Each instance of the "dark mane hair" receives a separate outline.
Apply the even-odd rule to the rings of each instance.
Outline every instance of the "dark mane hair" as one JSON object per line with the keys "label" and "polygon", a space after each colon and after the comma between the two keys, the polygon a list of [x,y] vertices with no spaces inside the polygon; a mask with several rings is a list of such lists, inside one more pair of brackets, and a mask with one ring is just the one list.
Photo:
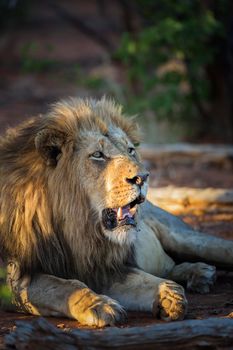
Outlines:
{"label": "dark mane hair", "polygon": [[112,101],[104,98],[99,101],[91,100],[72,99],[56,103],[47,115],[33,118],[17,127],[8,131],[0,140],[0,253],[4,259],[16,259],[20,265],[22,274],[29,273],[42,272],[65,278],[77,278],[97,290],[101,290],[102,286],[107,284],[113,274],[121,275],[125,265],[134,265],[134,255],[133,248],[120,246],[104,238],[101,230],[101,226],[92,212],[84,189],[80,188],[80,183],[72,168],[72,161],[75,145],[79,140],[80,130],[99,130],[103,133],[107,132],[109,124],[114,124],[123,130],[134,143],[139,143],[138,130],[134,122],[129,119],[122,118],[121,108]]}

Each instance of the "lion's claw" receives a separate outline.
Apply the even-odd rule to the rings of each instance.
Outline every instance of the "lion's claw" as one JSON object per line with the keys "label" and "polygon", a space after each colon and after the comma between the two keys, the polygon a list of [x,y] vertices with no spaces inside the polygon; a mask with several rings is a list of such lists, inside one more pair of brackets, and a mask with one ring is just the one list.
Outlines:
{"label": "lion's claw", "polygon": [[166,321],[177,320],[182,320],[184,317],[186,313],[187,307],[187,301],[185,296],[183,287],[179,285],[172,281],[165,281],[160,284],[159,289],[159,312],[160,318]]}
{"label": "lion's claw", "polygon": [[100,300],[89,309],[91,313],[91,319],[92,317],[91,323],[99,327],[101,327],[109,325],[113,325],[116,323],[122,323],[126,318],[126,312],[118,302],[104,295],[100,295]]}
{"label": "lion's claw", "polygon": [[197,292],[202,294],[206,294],[210,291],[210,287],[213,285],[216,280],[216,269],[214,266],[208,265],[204,263],[196,263],[195,265],[195,269],[192,273],[190,277],[187,282],[187,289],[193,292]]}
{"label": "lion's claw", "polygon": [[105,295],[98,295],[92,294],[89,300],[91,299],[91,302],[88,302],[86,306],[84,305],[77,304],[76,312],[73,312],[73,316],[80,322],[87,325],[91,326],[102,327],[110,325],[113,325],[117,323],[122,323],[126,318],[126,312],[118,302]]}

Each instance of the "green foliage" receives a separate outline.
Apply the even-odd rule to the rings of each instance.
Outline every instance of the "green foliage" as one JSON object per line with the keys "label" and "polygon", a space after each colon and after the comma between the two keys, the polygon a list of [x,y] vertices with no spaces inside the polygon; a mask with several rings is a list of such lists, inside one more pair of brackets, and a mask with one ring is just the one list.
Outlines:
{"label": "green foliage", "polygon": [[89,74],[78,64],[77,63],[73,69],[71,69],[71,74],[69,77],[69,79],[75,80],[75,82],[79,85],[91,90],[96,91],[100,90],[106,86],[106,82],[105,79],[97,75]]}
{"label": "green foliage", "polygon": [[145,0],[138,0],[139,10],[145,21],[142,30],[136,33],[125,33],[122,38],[121,44],[116,57],[121,60],[126,67],[128,85],[125,92],[131,112],[144,112],[149,110],[155,112],[156,116],[161,119],[166,118],[173,121],[185,121],[189,123],[200,115],[200,107],[206,104],[210,98],[210,86],[207,76],[206,69],[214,60],[220,49],[219,43],[225,36],[224,20],[227,15],[227,0],[220,0],[211,7],[204,4],[203,0],[191,1],[179,0],[175,1],[165,0],[161,1]]}
{"label": "green foliage", "polygon": [[3,299],[5,301],[11,301],[11,292],[8,286],[6,285],[1,285],[0,288],[0,299]]}
{"label": "green foliage", "polygon": [[[28,73],[38,73],[50,70],[51,69],[57,64],[54,60],[46,58],[40,58],[36,57],[39,48],[37,43],[35,42],[31,42],[24,45],[21,50],[21,68],[23,72]],[[51,51],[53,47],[49,46],[48,45],[47,50],[47,51]]]}
{"label": "green foliage", "polygon": [[10,304],[11,306],[12,294],[10,288],[7,286],[5,282],[6,278],[6,270],[2,268],[0,268],[0,307],[5,309],[9,307]]}
{"label": "green foliage", "polygon": [[5,269],[0,267],[0,281],[6,278],[6,270]]}

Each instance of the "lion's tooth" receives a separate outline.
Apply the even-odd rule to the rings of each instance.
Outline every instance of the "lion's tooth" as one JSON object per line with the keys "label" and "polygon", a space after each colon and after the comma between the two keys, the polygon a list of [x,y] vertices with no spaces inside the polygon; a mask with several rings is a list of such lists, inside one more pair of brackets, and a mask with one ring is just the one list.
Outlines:
{"label": "lion's tooth", "polygon": [[122,219],[122,209],[120,206],[117,211],[117,219],[120,220]]}
{"label": "lion's tooth", "polygon": [[130,214],[133,215],[135,214],[137,209],[136,205],[130,209]]}

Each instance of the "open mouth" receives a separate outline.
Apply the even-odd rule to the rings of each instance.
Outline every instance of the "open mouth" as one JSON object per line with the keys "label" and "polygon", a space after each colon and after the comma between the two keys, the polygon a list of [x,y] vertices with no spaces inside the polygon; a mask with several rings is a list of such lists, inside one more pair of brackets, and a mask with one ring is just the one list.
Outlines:
{"label": "open mouth", "polygon": [[103,210],[102,215],[102,219],[104,227],[109,230],[112,230],[118,227],[127,225],[136,226],[136,222],[135,217],[137,210],[137,206],[143,202],[145,201],[145,197],[139,195],[135,200],[122,207],[114,208],[107,208]]}

